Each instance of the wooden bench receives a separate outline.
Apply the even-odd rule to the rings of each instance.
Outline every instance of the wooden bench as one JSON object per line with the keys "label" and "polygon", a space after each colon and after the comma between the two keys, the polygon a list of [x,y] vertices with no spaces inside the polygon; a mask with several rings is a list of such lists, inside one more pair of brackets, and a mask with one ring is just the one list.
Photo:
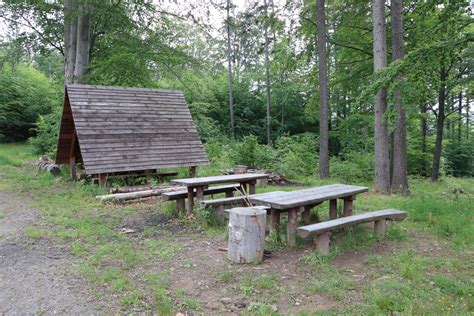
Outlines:
{"label": "wooden bench", "polygon": [[[166,201],[177,200],[177,211],[185,211],[185,200],[188,196],[188,190],[179,190],[181,191],[166,192],[161,195],[161,200]],[[238,184],[231,184],[227,185],[223,185],[210,187],[204,190],[204,195],[210,195],[222,193],[226,193],[226,197],[232,197],[234,191],[238,190],[239,186]],[[196,190],[194,190],[194,196],[196,196]]]}
{"label": "wooden bench", "polygon": [[385,234],[387,220],[395,220],[400,221],[406,218],[407,214],[406,212],[392,209],[386,209],[388,210],[383,210],[348,216],[337,219],[327,221],[309,225],[298,227],[297,230],[298,235],[304,238],[311,236],[315,236],[314,239],[317,251],[325,255],[329,254],[330,231],[363,223],[374,222],[374,228],[376,235],[381,236]]}
{"label": "wooden bench", "polygon": [[245,204],[245,197],[243,196],[237,196],[233,197],[220,198],[216,199],[199,201],[201,202],[199,203],[205,207],[212,207],[219,221],[219,222],[224,223],[225,221],[226,215],[225,210],[225,206],[241,206]]}

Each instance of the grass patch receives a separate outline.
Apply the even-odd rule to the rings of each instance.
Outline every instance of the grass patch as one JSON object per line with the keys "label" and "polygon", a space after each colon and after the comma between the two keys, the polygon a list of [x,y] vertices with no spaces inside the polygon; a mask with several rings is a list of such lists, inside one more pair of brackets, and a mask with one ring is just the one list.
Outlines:
{"label": "grass patch", "polygon": [[31,238],[38,239],[39,239],[43,237],[43,230],[35,228],[34,228],[29,227],[25,229],[25,235]]}

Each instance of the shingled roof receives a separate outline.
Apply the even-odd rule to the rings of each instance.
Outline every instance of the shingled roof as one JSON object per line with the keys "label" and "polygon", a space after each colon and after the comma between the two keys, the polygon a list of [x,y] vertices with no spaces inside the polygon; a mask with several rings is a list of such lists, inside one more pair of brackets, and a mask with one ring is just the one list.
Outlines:
{"label": "shingled roof", "polygon": [[208,160],[183,95],[180,91],[139,88],[111,87],[73,84],[66,86],[64,105],[56,158],[58,164],[70,163],[72,157],[83,164],[86,174],[94,174],[156,169],[169,167],[192,166],[207,164]]}

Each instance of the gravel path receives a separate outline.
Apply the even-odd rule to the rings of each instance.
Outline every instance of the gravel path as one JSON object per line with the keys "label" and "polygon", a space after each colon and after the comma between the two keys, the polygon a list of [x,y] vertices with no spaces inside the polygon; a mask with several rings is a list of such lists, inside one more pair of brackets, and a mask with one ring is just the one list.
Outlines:
{"label": "gravel path", "polygon": [[25,229],[34,224],[36,220],[41,220],[39,212],[28,205],[28,199],[16,191],[0,190],[0,315],[51,314],[64,314],[73,315],[97,314],[101,313],[98,303],[86,292],[82,281],[73,275],[70,270],[77,262],[63,249],[50,243],[44,239],[33,239],[25,236]]}

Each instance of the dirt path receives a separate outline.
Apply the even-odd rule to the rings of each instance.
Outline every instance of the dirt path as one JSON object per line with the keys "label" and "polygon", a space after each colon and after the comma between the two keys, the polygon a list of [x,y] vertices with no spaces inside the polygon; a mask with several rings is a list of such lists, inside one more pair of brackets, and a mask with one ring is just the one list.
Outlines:
{"label": "dirt path", "polygon": [[86,292],[81,280],[77,278],[71,273],[71,269],[74,265],[74,260],[67,252],[43,239],[35,239],[25,236],[25,230],[33,224],[40,218],[39,212],[29,206],[27,198],[14,191],[0,190],[0,315],[48,314],[91,314],[100,312],[99,306],[90,295]]}

